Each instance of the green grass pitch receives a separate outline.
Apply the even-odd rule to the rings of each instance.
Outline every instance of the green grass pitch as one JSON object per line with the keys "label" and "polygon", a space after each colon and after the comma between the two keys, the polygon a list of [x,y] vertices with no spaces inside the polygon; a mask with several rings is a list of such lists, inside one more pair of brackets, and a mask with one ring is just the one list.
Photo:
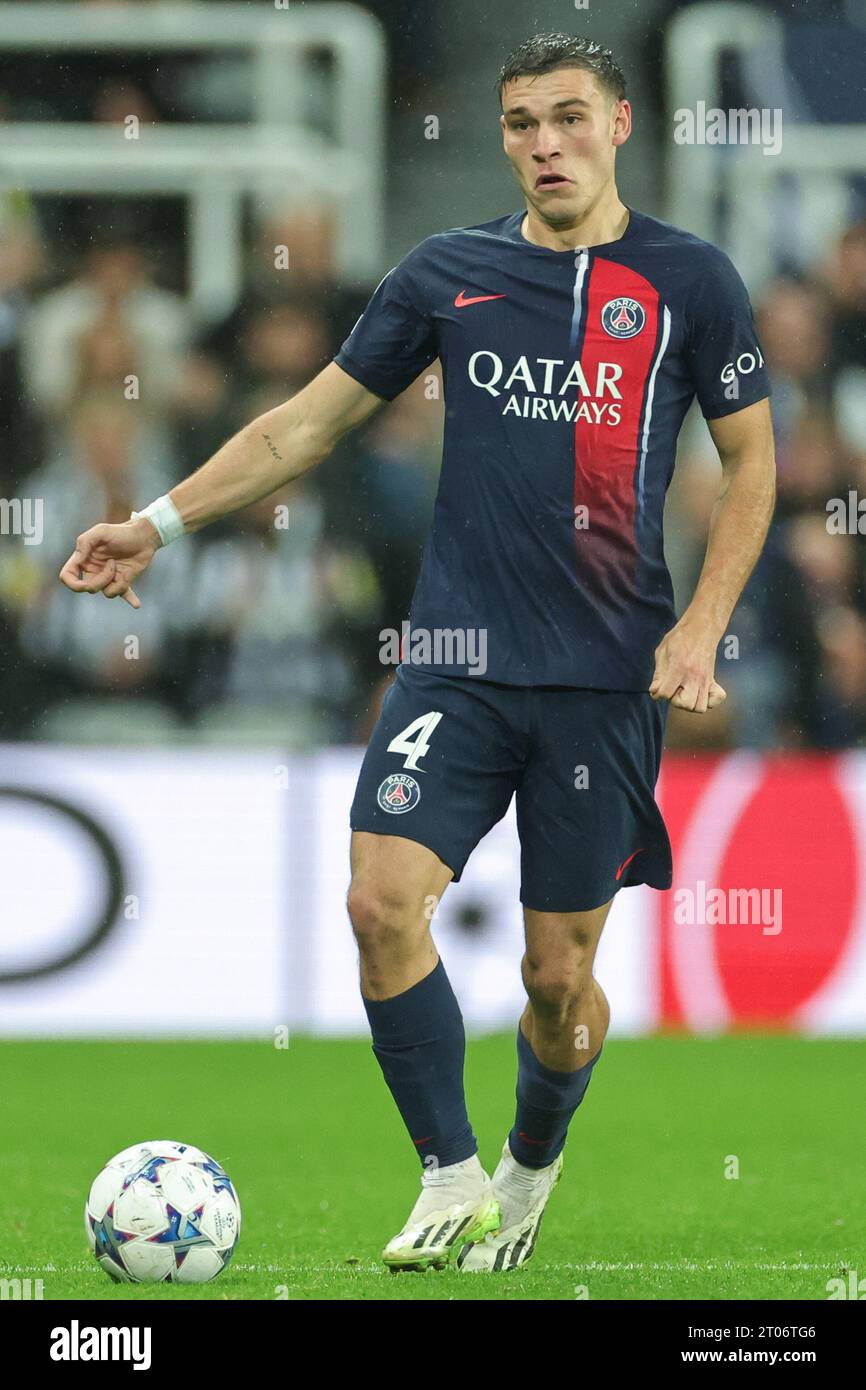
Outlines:
{"label": "green grass pitch", "polygon": [[[366,1042],[295,1039],[282,1051],[271,1042],[1,1042],[0,1277],[42,1278],[45,1299],[576,1299],[827,1299],[826,1282],[853,1267],[866,1276],[866,1215],[863,1198],[864,1120],[863,1083],[866,1042],[744,1035],[717,1039],[674,1037],[610,1041],[571,1129],[563,1178],[551,1200],[534,1259],[524,1270],[498,1276],[438,1272],[392,1275],[377,1263],[380,1249],[403,1222],[417,1193],[418,1165]],[[86,1251],[81,1209],[90,1183],[108,1157],[131,1143],[156,1137],[198,1144],[223,1162],[239,1190],[245,1224],[233,1264],[215,1282],[200,1287],[113,1286]],[[512,1117],[515,1062],[511,1035],[470,1041],[466,1068],[470,1113],[487,1167],[494,1165]],[[730,1155],[739,1162],[739,1178],[724,1177]]]}

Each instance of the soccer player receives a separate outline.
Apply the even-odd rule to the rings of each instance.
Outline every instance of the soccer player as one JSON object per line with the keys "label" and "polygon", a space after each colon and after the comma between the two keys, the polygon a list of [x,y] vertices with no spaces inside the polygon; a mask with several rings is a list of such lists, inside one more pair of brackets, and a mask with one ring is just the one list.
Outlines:
{"label": "soccer player", "polygon": [[[69,589],[139,602],[131,586],[160,546],[266,496],[326,458],[338,440],[441,359],[447,412],[441,479],[403,656],[366,754],[352,808],[352,874],[348,906],[360,953],[361,988],[377,1058],[422,1164],[421,1196],[382,1256],[391,1269],[439,1268],[453,1258],[461,1270],[498,1271],[522,1265],[532,1255],[546,1202],[560,1174],[567,1130],[602,1052],[610,1012],[592,965],[614,894],[628,885],[671,886],[670,845],[654,795],[668,703],[700,715],[725,698],[714,676],[715,652],[765,537],[774,503],[774,468],[768,382],[745,287],[726,255],[700,239],[627,207],[617,192],[614,157],[632,131],[623,75],[609,50],[563,34],[534,36],[515,51],[499,73],[502,138],[525,206],[490,222],[431,235],[387,274],[336,357],[309,386],[244,429],[193,475],[123,525],[98,525],[82,535],[60,576]],[[463,1095],[464,1030],[460,1010],[430,933],[430,909],[516,795],[526,942],[522,970],[528,1001],[517,1031],[517,1112],[492,1180],[481,1166]],[[680,426],[696,395],[724,470],[702,571],[691,601],[677,621],[663,552],[662,517]]]}

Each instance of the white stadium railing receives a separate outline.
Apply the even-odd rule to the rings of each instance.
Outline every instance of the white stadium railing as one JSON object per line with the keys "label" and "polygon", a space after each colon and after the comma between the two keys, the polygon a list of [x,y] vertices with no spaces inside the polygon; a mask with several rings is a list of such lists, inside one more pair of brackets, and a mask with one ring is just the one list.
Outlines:
{"label": "white stadium railing", "polygon": [[[749,284],[759,285],[774,274],[777,256],[806,264],[822,255],[851,218],[849,175],[866,171],[866,125],[823,125],[796,118],[804,114],[784,69],[784,21],[753,4],[727,2],[699,5],[676,14],[668,27],[666,43],[667,92],[667,205],[669,220],[727,248]],[[721,59],[727,53],[736,53],[745,64],[760,64],[760,80],[768,95],[768,106],[782,110],[782,143],[778,152],[767,156],[758,144],[677,144],[672,137],[677,111],[717,108],[721,105]],[[783,190],[778,181],[781,174],[790,176],[791,186]]]}
{"label": "white stadium railing", "polygon": [[[354,4],[324,3],[302,11],[232,3],[206,6],[168,3],[139,7],[42,3],[1,3],[0,8],[0,65],[18,52],[247,52],[251,60],[253,122],[249,124],[165,123],[143,126],[136,140],[125,139],[124,130],[98,123],[6,122],[0,147],[0,192],[21,189],[37,194],[184,195],[191,203],[189,267],[192,305],[199,316],[211,320],[234,304],[242,276],[242,209],[245,196],[273,202],[282,191],[296,199],[325,197],[337,210],[337,269],[346,281],[357,285],[380,278],[383,251],[385,52],[383,33],[375,18]],[[333,134],[328,137],[303,123],[302,96],[313,75],[310,63],[325,50],[331,57]]]}

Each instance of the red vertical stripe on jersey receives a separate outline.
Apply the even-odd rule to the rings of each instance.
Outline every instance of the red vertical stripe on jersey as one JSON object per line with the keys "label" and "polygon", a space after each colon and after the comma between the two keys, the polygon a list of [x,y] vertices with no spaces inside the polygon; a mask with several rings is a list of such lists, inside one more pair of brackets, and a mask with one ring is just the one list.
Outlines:
{"label": "red vertical stripe on jersey", "polygon": [[[574,507],[586,507],[588,514],[584,528],[582,514],[575,511],[578,570],[598,597],[617,607],[633,597],[637,554],[635,531],[635,476],[640,456],[645,390],[655,355],[659,312],[659,295],[649,282],[633,270],[602,258],[592,259],[580,360],[590,395],[581,399],[575,427]],[[647,315],[643,328],[631,339],[609,334],[602,325],[602,310],[612,299],[633,298]],[[601,364],[617,364],[623,371],[614,384],[619,396],[601,380]],[[604,369],[609,382],[610,367]],[[616,424],[610,419],[619,414]]]}

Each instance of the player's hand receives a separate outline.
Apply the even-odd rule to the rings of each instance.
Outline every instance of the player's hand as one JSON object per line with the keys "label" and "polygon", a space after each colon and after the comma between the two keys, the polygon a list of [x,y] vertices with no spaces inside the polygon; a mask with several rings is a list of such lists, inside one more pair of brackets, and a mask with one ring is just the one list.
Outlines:
{"label": "player's hand", "polygon": [[703,713],[720,705],[726,698],[726,692],[714,678],[715,657],[719,638],[703,629],[682,619],[662,640],[655,652],[655,673],[648,691],[655,700],[667,699],[674,707],[697,713]]}
{"label": "player's hand", "polygon": [[76,547],[59,574],[60,581],[72,591],[80,593],[102,593],[107,598],[122,597],[136,610],[142,605],[131,585],[147,567],[161,543],[155,527],[145,517],[119,524],[98,524],[77,538]]}

